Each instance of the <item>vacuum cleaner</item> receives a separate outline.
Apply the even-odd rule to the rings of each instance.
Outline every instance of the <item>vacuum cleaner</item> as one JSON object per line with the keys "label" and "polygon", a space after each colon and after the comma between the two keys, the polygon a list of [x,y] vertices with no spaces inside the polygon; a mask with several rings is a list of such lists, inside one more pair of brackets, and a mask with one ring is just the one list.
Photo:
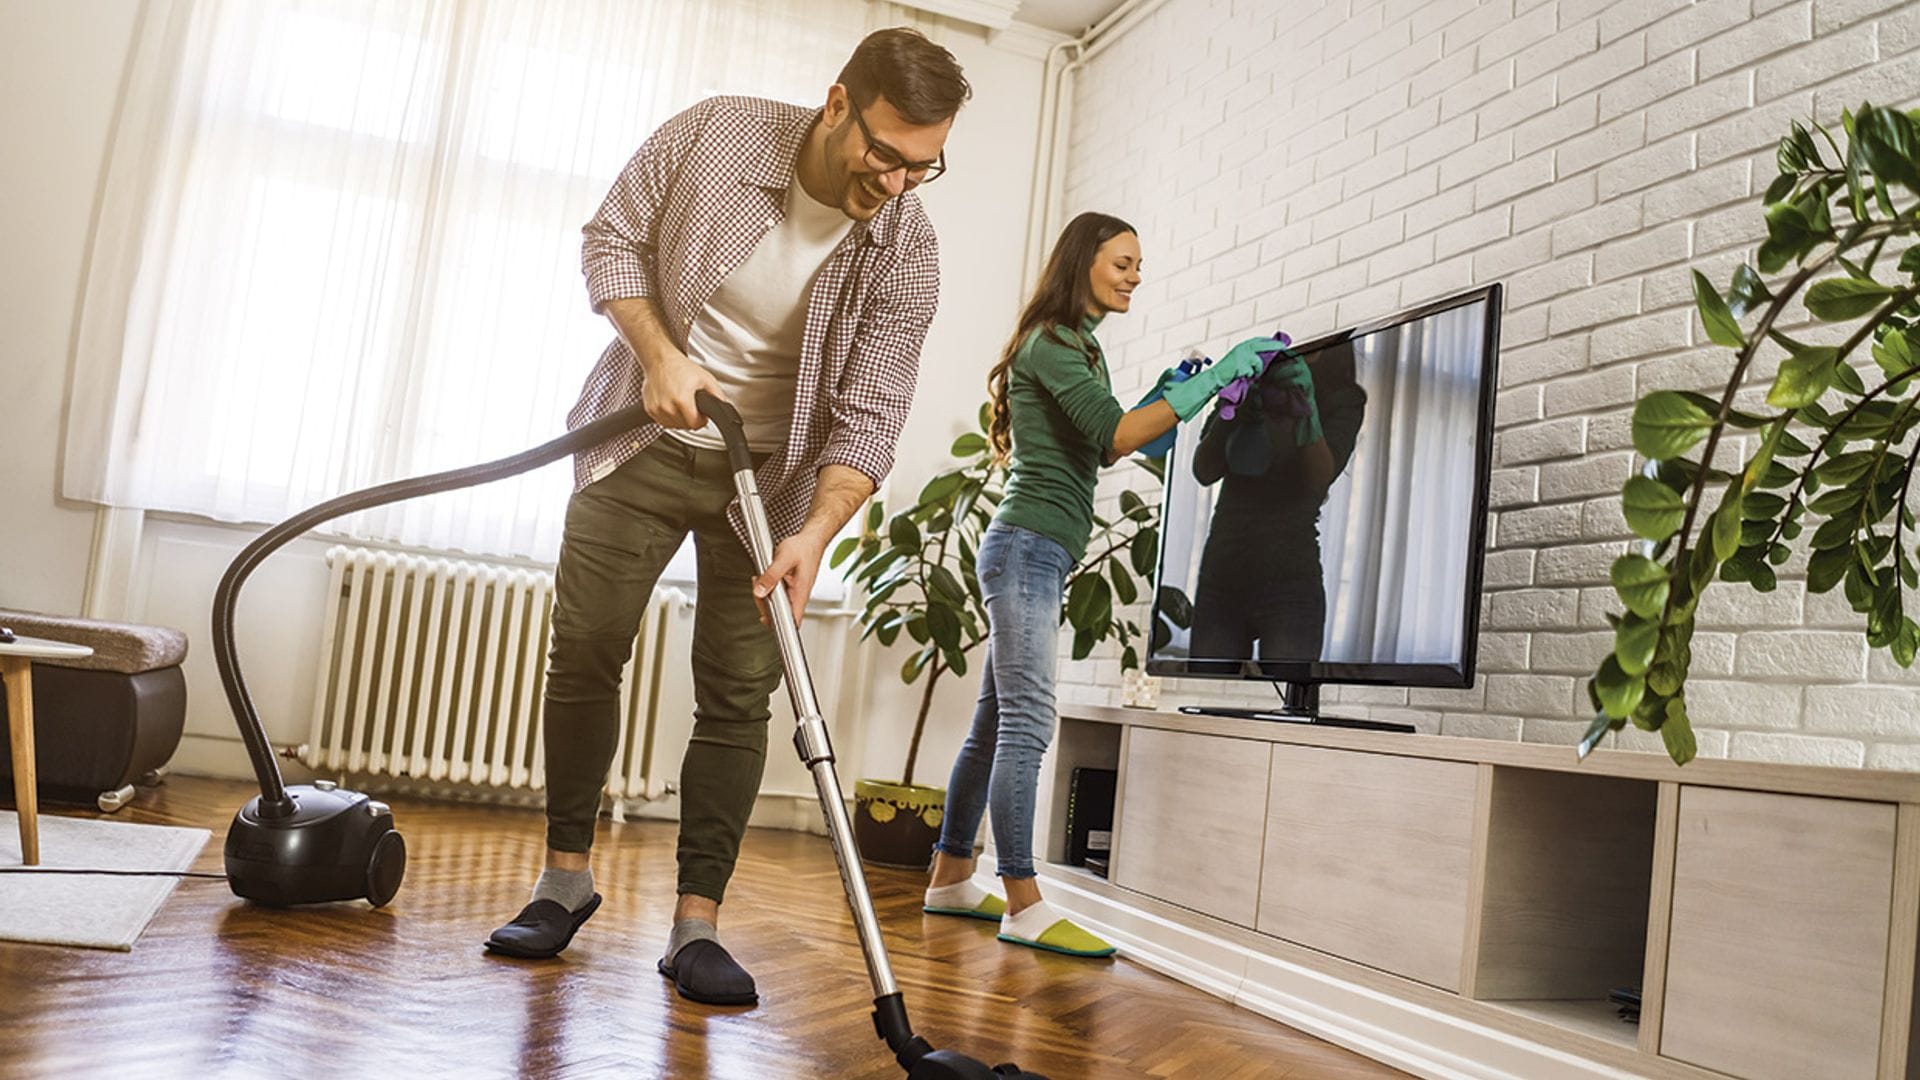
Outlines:
{"label": "vacuum cleaner", "polygon": [[[229,884],[236,895],[262,905],[283,906],[365,899],[378,908],[393,899],[405,877],[406,849],[387,804],[321,779],[310,785],[286,786],[241,672],[233,632],[234,611],[243,582],[268,556],[290,540],[333,518],[390,503],[484,483],[525,472],[638,428],[650,420],[643,406],[635,403],[544,444],[500,460],[372,487],[323,502],[270,528],[240,552],[220,580],[213,602],[213,646],[220,677],[261,790],[235,816],[224,847]],[[950,1050],[937,1050],[913,1032],[885,948],[834,766],[835,758],[800,643],[797,623],[784,589],[774,589],[767,598],[797,722],[793,743],[812,775],[873,988],[875,1029],[912,1080],[1046,1080],[1010,1064],[992,1066]],[[717,426],[725,441],[756,567],[770,565],[774,544],[739,415],[731,405],[703,391],[695,395],[699,410]]]}

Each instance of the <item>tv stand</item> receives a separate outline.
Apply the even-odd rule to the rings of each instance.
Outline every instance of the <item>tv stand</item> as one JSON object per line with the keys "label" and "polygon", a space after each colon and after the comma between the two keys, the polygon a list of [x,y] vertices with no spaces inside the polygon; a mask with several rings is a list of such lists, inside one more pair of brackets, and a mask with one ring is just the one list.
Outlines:
{"label": "tv stand", "polygon": [[1216,706],[1182,706],[1177,711],[1189,715],[1208,715],[1239,719],[1270,721],[1384,732],[1413,733],[1417,730],[1411,724],[1320,715],[1318,707],[1318,684],[1287,683],[1283,703],[1278,709],[1264,709]]}
{"label": "tv stand", "polygon": [[[1681,1080],[1894,1080],[1920,1076],[1915,957],[1920,927],[1920,774],[1699,758],[1682,769],[1662,754],[1597,749],[1582,761],[1569,746],[1441,736],[1423,738],[1065,702],[1036,796],[1035,865],[1051,904],[1121,949],[1122,956],[1264,1015],[1420,1076]],[[1107,877],[1069,865],[1068,801],[1075,767],[1118,771]],[[1640,1023],[1623,1023],[1611,995],[1619,987],[1641,988]],[[979,883],[991,882],[992,861],[981,859]]]}

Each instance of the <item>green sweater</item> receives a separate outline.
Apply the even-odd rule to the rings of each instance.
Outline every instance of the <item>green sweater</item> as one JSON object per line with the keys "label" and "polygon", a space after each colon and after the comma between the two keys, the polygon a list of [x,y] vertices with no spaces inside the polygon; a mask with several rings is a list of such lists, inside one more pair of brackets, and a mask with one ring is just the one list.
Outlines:
{"label": "green sweater", "polygon": [[1093,495],[1098,472],[1124,410],[1113,396],[1104,356],[1092,333],[1102,318],[1088,315],[1076,330],[1061,327],[1057,333],[1069,343],[1063,344],[1044,326],[1030,333],[1013,359],[1008,382],[1012,450],[1007,495],[997,511],[996,520],[1047,536],[1066,548],[1076,563],[1084,556],[1092,529]]}

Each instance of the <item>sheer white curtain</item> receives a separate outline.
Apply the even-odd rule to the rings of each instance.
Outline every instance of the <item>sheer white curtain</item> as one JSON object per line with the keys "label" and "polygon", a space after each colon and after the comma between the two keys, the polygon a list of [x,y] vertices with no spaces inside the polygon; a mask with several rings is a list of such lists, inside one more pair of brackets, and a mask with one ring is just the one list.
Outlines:
{"label": "sheer white curtain", "polygon": [[[893,7],[860,0],[149,0],[119,121],[90,265],[62,478],[67,496],[111,505],[186,512],[229,521],[268,522],[351,488],[502,456],[561,433],[564,413],[612,328],[589,311],[579,272],[579,230],[631,154],[658,123],[699,98],[724,91],[819,103],[851,48],[870,27],[905,21]],[[373,511],[329,527],[344,535],[475,553],[552,558],[571,478],[564,462],[519,478]]]}
{"label": "sheer white curtain", "polygon": [[1336,662],[1447,663],[1460,660],[1464,629],[1465,578],[1473,521],[1481,358],[1486,312],[1484,303],[1473,303],[1433,315],[1395,333],[1372,334],[1355,342],[1357,373],[1369,399],[1351,465],[1335,483],[1322,510],[1322,560],[1327,599],[1327,632],[1322,657]]}

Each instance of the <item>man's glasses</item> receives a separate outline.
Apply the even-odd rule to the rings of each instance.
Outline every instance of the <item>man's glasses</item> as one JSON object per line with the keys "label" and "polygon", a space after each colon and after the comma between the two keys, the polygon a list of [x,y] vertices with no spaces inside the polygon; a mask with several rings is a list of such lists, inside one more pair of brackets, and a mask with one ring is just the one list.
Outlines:
{"label": "man's glasses", "polygon": [[897,151],[876,139],[866,124],[858,106],[849,100],[851,112],[866,142],[865,161],[869,167],[883,174],[903,169],[907,189],[938,179],[946,170],[944,149],[936,160],[915,162],[905,160]]}

